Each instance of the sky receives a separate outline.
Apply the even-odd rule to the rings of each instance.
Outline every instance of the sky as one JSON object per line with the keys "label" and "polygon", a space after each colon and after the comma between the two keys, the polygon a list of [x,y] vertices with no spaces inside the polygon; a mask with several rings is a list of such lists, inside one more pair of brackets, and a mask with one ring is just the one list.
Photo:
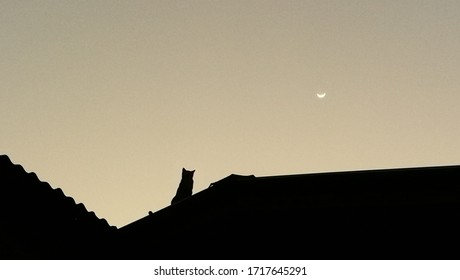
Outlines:
{"label": "sky", "polygon": [[13,161],[65,193],[113,225],[121,227],[169,205],[180,181],[182,168],[194,171],[194,193],[231,174],[264,176],[424,166],[453,165],[460,164],[460,81],[458,74],[460,59],[460,3],[456,0],[350,1],[339,0],[303,1],[260,0],[114,1],[103,0],[89,1],[51,0],[31,1],[1,0],[0,5],[0,154],[7,154]]}

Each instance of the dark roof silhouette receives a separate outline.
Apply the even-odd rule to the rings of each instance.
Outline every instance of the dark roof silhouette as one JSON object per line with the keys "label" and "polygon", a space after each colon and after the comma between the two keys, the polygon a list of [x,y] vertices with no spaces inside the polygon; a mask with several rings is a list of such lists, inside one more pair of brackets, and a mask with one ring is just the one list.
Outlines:
{"label": "dark roof silhouette", "polygon": [[460,259],[460,233],[458,229],[460,214],[460,166],[431,167],[361,171],[264,177],[246,177],[234,175],[215,183],[210,187],[177,204],[172,205],[121,228],[120,233],[125,241],[124,255],[128,258],[155,258],[159,255],[169,259],[321,259]]}
{"label": "dark roof silhouette", "polygon": [[213,184],[208,188],[159,211],[148,215],[119,229],[109,226],[105,220],[100,219],[57,189],[53,189],[46,183],[40,182],[35,174],[25,172],[22,167],[15,165],[5,156],[0,156],[1,209],[0,258],[28,258],[47,259],[51,258],[160,259],[459,259],[460,243],[458,225],[460,214],[460,166],[449,166],[357,171],[263,177],[231,175]]}
{"label": "dark roof silhouette", "polygon": [[67,197],[60,188],[53,189],[48,183],[40,181],[35,173],[27,173],[22,166],[13,164],[6,155],[0,155],[0,229],[0,259],[57,259],[61,258],[72,259],[105,257],[107,250],[103,244],[110,239],[107,237],[115,232],[116,228],[109,225],[105,219],[99,219],[94,212],[88,212],[83,203],[76,204],[73,198]]}

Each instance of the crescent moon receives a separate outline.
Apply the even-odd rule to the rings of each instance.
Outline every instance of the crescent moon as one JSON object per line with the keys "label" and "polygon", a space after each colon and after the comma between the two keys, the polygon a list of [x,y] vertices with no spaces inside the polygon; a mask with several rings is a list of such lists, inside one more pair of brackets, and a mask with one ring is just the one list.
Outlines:
{"label": "crescent moon", "polygon": [[323,98],[327,95],[326,94],[325,92],[321,93],[318,93],[316,94],[318,98],[322,99]]}

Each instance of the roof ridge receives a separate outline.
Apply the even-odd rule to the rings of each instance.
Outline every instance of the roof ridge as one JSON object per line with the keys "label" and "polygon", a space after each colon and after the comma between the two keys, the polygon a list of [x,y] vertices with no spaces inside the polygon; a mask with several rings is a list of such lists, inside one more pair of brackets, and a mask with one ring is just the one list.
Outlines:
{"label": "roof ridge", "polygon": [[25,191],[30,191],[38,195],[44,195],[45,191],[49,193],[49,198],[55,203],[64,207],[69,207],[71,213],[73,213],[81,219],[90,221],[92,220],[104,225],[117,228],[115,226],[111,226],[105,218],[99,218],[94,211],[88,211],[84,203],[78,202],[78,204],[72,196],[67,196],[61,188],[57,187],[55,188],[45,181],[42,181],[35,172],[29,172],[20,164],[15,163],[6,155],[0,155],[0,170],[6,168],[13,172],[10,179],[19,181],[23,181],[27,184],[22,184],[27,190]]}

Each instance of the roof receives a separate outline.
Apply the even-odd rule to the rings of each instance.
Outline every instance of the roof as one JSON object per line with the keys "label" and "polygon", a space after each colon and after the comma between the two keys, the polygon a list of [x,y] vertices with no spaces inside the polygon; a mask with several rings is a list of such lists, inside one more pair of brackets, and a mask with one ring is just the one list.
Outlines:
{"label": "roof", "polygon": [[336,172],[263,177],[232,175],[212,184],[208,188],[172,205],[143,217],[120,229],[110,227],[106,221],[65,195],[62,190],[40,181],[34,173],[27,173],[22,166],[13,164],[7,156],[0,155],[0,253],[0,258],[65,259],[249,259],[460,259],[460,233],[457,226],[460,216],[460,166],[444,166]]}
{"label": "roof", "polygon": [[22,166],[13,164],[7,155],[0,155],[0,219],[1,223],[0,244],[0,258],[52,258],[81,258],[99,256],[94,250],[103,248],[99,240],[105,239],[110,232],[114,232],[116,228],[109,225],[105,219],[99,219],[94,212],[88,211],[82,203],[77,204],[73,198],[66,196],[60,188],[52,188],[48,183],[40,181],[36,174],[26,172]]}
{"label": "roof", "polygon": [[[412,168],[339,172],[263,177],[229,177],[181,202],[142,218],[120,229],[120,233],[125,243],[122,251],[130,258],[153,258],[159,254],[168,258],[196,258],[198,253],[203,258],[269,259],[290,258],[313,259],[378,259],[459,258],[460,244],[457,237],[460,233],[456,226],[460,213],[460,189],[456,183],[460,178],[460,166],[437,166]],[[443,246],[456,249],[447,252]]]}

